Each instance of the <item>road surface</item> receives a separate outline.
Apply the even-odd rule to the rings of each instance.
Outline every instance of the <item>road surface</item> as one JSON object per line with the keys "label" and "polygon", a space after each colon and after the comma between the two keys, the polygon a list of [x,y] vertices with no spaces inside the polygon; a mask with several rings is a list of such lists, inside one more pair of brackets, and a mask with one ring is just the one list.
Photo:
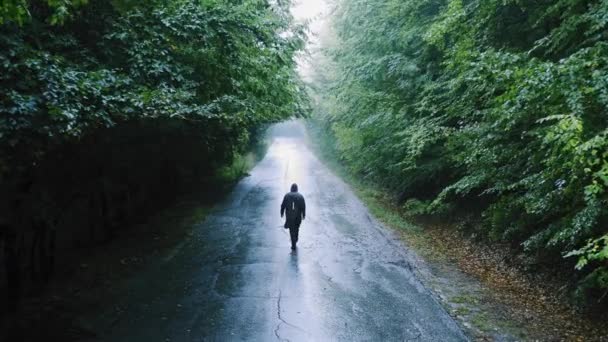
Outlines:
{"label": "road surface", "polygon": [[[415,276],[414,267],[404,248],[390,232],[376,221],[344,182],[331,173],[307,148],[302,135],[282,136],[289,129],[298,128],[297,124],[287,124],[275,129],[275,137],[265,158],[235,188],[228,198],[217,206],[208,218],[195,227],[193,236],[178,249],[125,284],[127,295],[123,303],[115,304],[123,311],[118,321],[111,321],[115,311],[111,310],[106,314],[108,323],[99,338],[104,341],[219,341],[242,340],[269,341],[461,341],[467,339],[456,324]],[[297,182],[307,202],[307,215],[300,232],[300,242],[296,252],[291,251],[288,231],[283,229],[279,211],[281,200],[292,182]]]}

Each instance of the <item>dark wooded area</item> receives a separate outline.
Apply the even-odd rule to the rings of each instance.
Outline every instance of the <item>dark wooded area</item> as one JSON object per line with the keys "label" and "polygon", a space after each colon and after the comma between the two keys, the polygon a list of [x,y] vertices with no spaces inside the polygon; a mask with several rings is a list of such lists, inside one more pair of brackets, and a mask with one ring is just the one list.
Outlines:
{"label": "dark wooded area", "polygon": [[0,187],[2,193],[0,240],[2,267],[0,282],[2,298],[11,304],[0,309],[15,309],[22,295],[41,290],[54,272],[56,250],[97,244],[111,239],[116,231],[156,211],[193,185],[212,181],[217,172],[250,146],[259,127],[301,113],[304,103],[294,68],[294,54],[302,45],[302,28],[293,25],[287,2],[271,5],[268,1],[90,1],[3,1],[0,7]]}

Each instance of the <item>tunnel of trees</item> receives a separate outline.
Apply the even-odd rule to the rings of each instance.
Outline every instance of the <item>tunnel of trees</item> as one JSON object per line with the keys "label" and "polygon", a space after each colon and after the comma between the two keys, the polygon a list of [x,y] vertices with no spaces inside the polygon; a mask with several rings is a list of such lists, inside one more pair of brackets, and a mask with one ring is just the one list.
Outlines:
{"label": "tunnel of trees", "polygon": [[123,0],[7,0],[0,5],[0,257],[0,289],[2,293],[2,309],[15,308],[21,294],[44,286],[53,272],[57,250],[78,246],[87,246],[111,239],[115,231],[138,217],[159,209],[194,182],[204,181],[248,147],[256,131],[264,125],[302,112],[305,104],[295,72],[294,55],[303,45],[303,29],[294,24],[286,1],[158,0],[145,1]]}
{"label": "tunnel of trees", "polygon": [[362,1],[336,0],[330,30],[321,41],[322,51],[316,64],[318,70],[311,85],[317,119],[332,139],[336,152],[352,172],[384,187],[400,199],[400,203],[411,213],[439,215],[460,223],[460,227],[471,235],[509,244],[523,256],[530,271],[548,265],[570,278],[572,284],[578,284],[578,294],[590,303],[608,303],[608,119],[608,0],[392,0]]}
{"label": "tunnel of trees", "polygon": [[[531,271],[547,267],[558,270],[578,286],[576,299],[606,307],[608,290],[608,0],[334,0],[330,31],[321,38],[322,54],[316,55],[314,80],[309,84],[317,121],[322,124],[337,154],[352,172],[393,193],[408,213],[447,218],[472,236],[510,244]],[[308,103],[295,69],[294,54],[303,47],[305,30],[292,22],[288,1],[252,0],[5,0],[0,5],[0,271],[0,291],[9,304],[0,309],[15,308],[21,295],[44,286],[52,275],[58,250],[109,241],[119,228],[166,205],[194,183],[212,179],[217,170],[245,150],[263,125],[306,112]]]}

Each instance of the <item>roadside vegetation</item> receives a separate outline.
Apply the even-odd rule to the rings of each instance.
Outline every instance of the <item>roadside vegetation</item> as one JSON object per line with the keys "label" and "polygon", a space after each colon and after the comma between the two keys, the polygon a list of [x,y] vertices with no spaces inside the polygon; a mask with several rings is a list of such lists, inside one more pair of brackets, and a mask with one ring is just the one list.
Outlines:
{"label": "roadside vegetation", "polygon": [[0,220],[0,288],[4,304],[0,310],[17,309],[20,296],[42,289],[54,272],[58,251],[76,247],[86,247],[108,241],[126,226],[138,222],[174,201],[177,196],[194,188],[212,192],[218,181],[230,181],[242,175],[248,164],[246,153],[256,142],[256,136],[265,125],[302,113],[305,103],[301,85],[295,73],[294,53],[303,46],[303,29],[294,24],[289,13],[289,2],[200,0],[152,1],[110,0],[89,1],[83,0],[7,0],[0,4]]}
{"label": "roadside vegetation", "polygon": [[521,339],[526,340],[570,340],[595,341],[608,335],[608,331],[604,322],[606,315],[581,315],[580,303],[572,299],[567,280],[561,273],[530,271],[529,266],[521,262],[525,255],[514,251],[508,242],[497,242],[472,238],[470,231],[461,228],[462,219],[455,220],[439,215],[421,215],[396,200],[395,194],[379,186],[377,182],[365,179],[354,173],[340,160],[334,137],[327,132],[323,122],[311,119],[307,123],[310,140],[309,144],[328,166],[348,184],[365,204],[374,217],[397,233],[409,251],[413,251],[416,258],[420,258],[416,270],[419,277],[428,288],[432,289],[443,306],[472,339],[481,341]]}
{"label": "roadside vegetation", "polygon": [[440,218],[473,239],[507,244],[518,257],[511,260],[531,273],[546,272],[558,274],[571,285],[573,301],[582,306],[605,310],[608,300],[608,77],[608,3],[604,0],[515,1],[481,0],[405,0],[355,1],[337,0],[329,27],[321,39],[321,49],[314,55],[316,72],[309,84],[314,106],[314,119],[327,135],[340,160],[352,174],[385,190],[409,215]]}

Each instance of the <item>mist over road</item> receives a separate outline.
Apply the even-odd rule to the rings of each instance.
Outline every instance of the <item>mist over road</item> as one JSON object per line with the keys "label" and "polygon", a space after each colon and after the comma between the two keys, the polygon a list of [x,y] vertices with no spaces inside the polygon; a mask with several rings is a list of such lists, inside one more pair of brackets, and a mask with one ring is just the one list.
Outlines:
{"label": "mist over road", "polygon": [[[337,340],[348,341],[370,340],[377,341],[460,341],[466,339],[455,323],[417,279],[413,270],[414,266],[395,236],[377,222],[347,186],[321,163],[306,146],[303,128],[294,122],[275,127],[272,143],[266,156],[234,189],[224,202],[219,204],[208,218],[195,227],[193,236],[158,265],[154,265],[126,284],[122,318],[105,326],[102,341],[200,341],[204,340],[317,341]],[[307,200],[307,215],[300,231],[300,241],[296,252],[291,252],[288,230],[283,229],[279,209],[282,198],[294,181]]]}

